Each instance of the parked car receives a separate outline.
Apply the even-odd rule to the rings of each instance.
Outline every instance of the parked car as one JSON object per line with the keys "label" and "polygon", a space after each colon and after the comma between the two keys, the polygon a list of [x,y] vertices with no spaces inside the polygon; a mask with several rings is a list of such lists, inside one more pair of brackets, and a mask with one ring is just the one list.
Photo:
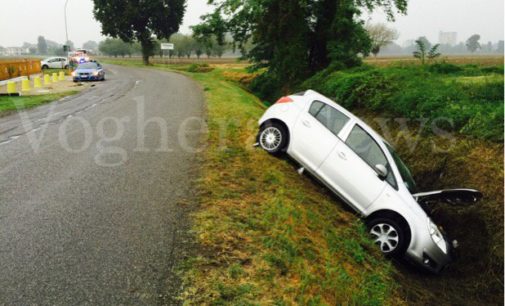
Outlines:
{"label": "parked car", "polygon": [[434,272],[440,272],[451,260],[451,248],[457,247],[457,240],[450,242],[445,235],[431,219],[421,205],[427,202],[440,200],[452,203],[460,201],[475,202],[482,196],[478,191],[470,189],[460,189],[415,193],[415,183],[408,168],[390,144],[371,128],[357,117],[330,99],[314,91],[311,90],[281,98],[265,112],[259,121],[258,145],[271,154],[280,155],[286,153],[303,167],[298,171],[307,170],[347,203],[365,219],[370,235],[383,253],[395,257],[405,257]]}
{"label": "parked car", "polygon": [[88,62],[80,64],[77,66],[76,70],[72,72],[73,80],[74,82],[83,81],[105,81],[105,72],[102,66],[97,62]]}
{"label": "parked car", "polygon": [[64,57],[51,57],[41,61],[41,68],[44,69],[68,69],[69,66],[68,59]]}

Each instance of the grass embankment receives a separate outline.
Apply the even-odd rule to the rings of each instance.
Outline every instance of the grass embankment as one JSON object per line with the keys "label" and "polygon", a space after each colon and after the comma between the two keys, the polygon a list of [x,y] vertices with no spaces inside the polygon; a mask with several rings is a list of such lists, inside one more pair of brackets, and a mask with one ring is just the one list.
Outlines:
{"label": "grass embankment", "polygon": [[4,115],[13,111],[27,109],[31,108],[60,99],[66,96],[72,95],[77,93],[77,91],[69,91],[61,93],[43,95],[25,96],[0,96],[0,116]]}
{"label": "grass embankment", "polygon": [[358,304],[363,305],[397,304],[394,284],[391,278],[391,266],[382,257],[368,238],[361,222],[335,202],[321,187],[310,183],[308,178],[300,177],[289,162],[276,159],[260,150],[252,148],[256,131],[256,121],[264,110],[256,98],[235,85],[223,79],[221,70],[217,69],[211,72],[191,74],[204,87],[207,99],[209,131],[208,147],[203,157],[202,175],[199,181],[201,208],[194,216],[194,229],[202,251],[198,257],[186,264],[190,269],[184,298],[188,304],[238,304],[242,305],[265,304],[289,305],[294,303],[312,305]]}
{"label": "grass embankment", "polygon": [[[460,243],[455,263],[440,276],[435,278],[403,271],[398,274],[403,291],[410,301],[422,304],[486,304],[503,302],[503,239],[504,235],[503,218],[504,214],[503,197],[503,66],[484,68],[476,66],[459,66],[440,64],[423,68],[414,66],[381,68],[364,67],[346,71],[321,73],[303,85],[323,92],[362,117],[396,147],[411,169],[421,191],[461,187],[474,188],[483,192],[484,198],[477,204],[466,208],[441,204],[434,211],[433,217],[448,233],[450,237],[458,239]],[[451,131],[451,136],[444,134],[436,136],[428,123],[421,133],[418,117],[432,121],[439,117],[450,118],[454,123],[454,129],[444,128]],[[393,120],[396,116],[410,119],[408,131]],[[384,119],[389,119],[388,124],[384,125]]]}

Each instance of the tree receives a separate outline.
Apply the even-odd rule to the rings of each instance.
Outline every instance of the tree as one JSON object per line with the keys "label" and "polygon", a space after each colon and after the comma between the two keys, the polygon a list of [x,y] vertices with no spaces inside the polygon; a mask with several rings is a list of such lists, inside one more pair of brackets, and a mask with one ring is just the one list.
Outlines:
{"label": "tree", "polygon": [[383,23],[378,23],[374,24],[370,23],[365,24],[365,28],[371,40],[372,45],[371,48],[371,53],[376,57],[379,52],[380,52],[381,48],[392,43],[393,41],[397,39],[399,35],[397,31],[394,29],[387,27],[387,25]]}
{"label": "tree", "polygon": [[195,46],[194,50],[195,54],[196,55],[199,60],[200,58],[203,53],[204,45],[199,41],[195,39]]}
{"label": "tree", "polygon": [[435,59],[441,55],[442,54],[438,52],[439,44],[437,44],[430,48],[427,45],[426,39],[421,39],[424,37],[420,37],[419,39],[415,41],[415,42],[417,46],[417,50],[413,52],[413,56],[421,61],[421,64],[425,65],[426,59],[431,60]]}
{"label": "tree", "polygon": [[175,53],[179,58],[186,57],[190,58],[192,53],[196,48],[196,43],[192,36],[185,35],[178,33],[176,33],[170,37],[170,42],[174,44],[175,52]]}
{"label": "tree", "polygon": [[154,44],[153,35],[160,39],[164,38],[168,39],[173,33],[177,32],[184,16],[185,8],[185,0],[152,0],[139,2],[138,0],[94,0],[94,16],[102,25],[102,33],[114,37],[119,38],[127,42],[132,42],[136,40],[141,43],[143,61],[145,65],[149,65],[149,56],[153,55]]}
{"label": "tree", "polygon": [[212,54],[218,57],[219,58],[221,58],[226,50],[227,49],[226,45],[221,45],[217,43],[215,43],[212,49]]}
{"label": "tree", "polygon": [[127,55],[131,55],[133,51],[132,44],[126,43],[120,39],[116,39],[108,38],[104,41],[100,42],[99,47],[99,51],[106,55],[111,56],[118,57],[116,56],[121,56],[123,57]]}
{"label": "tree", "polygon": [[481,48],[479,41],[480,39],[480,35],[476,34],[474,34],[467,39],[466,44],[467,49],[472,53],[474,53],[476,50]]}
{"label": "tree", "polygon": [[363,9],[371,10],[378,7],[383,7],[389,17],[393,20],[393,11],[406,12],[407,0],[266,0],[214,0],[210,2],[216,6],[215,11],[202,17],[203,23],[193,28],[194,34],[206,36],[213,35],[219,44],[223,45],[225,34],[230,33],[234,41],[234,47],[238,46],[243,51],[243,47],[248,41],[252,42],[253,48],[245,54],[253,63],[253,69],[267,68],[266,72],[256,79],[254,84],[264,88],[262,96],[275,94],[274,90],[283,87],[286,91],[304,78],[330,66],[335,67],[347,67],[361,64],[359,54],[368,54],[371,48],[371,42],[364,28],[364,22],[359,18]]}
{"label": "tree", "polygon": [[88,50],[92,52],[96,52],[98,49],[98,43],[90,40],[90,41],[85,42],[83,45],[83,49],[84,49]]}
{"label": "tree", "polygon": [[43,36],[39,36],[38,39],[37,47],[38,51],[39,54],[44,55],[48,54],[48,46],[46,41],[44,37]]}
{"label": "tree", "polygon": [[[422,42],[426,49],[430,49],[432,46],[431,42],[424,36],[422,36],[417,39]],[[416,45],[418,45],[417,43],[416,41]]]}
{"label": "tree", "polygon": [[441,54],[442,53],[438,52],[438,47],[439,49],[440,44],[435,44],[428,52],[427,56],[428,60],[432,61],[433,60],[441,56]]}

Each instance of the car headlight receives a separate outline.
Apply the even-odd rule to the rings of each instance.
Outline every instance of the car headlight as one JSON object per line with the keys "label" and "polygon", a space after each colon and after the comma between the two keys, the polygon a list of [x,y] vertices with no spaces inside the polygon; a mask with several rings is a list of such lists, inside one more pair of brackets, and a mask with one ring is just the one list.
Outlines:
{"label": "car headlight", "polygon": [[437,246],[445,253],[447,253],[447,245],[445,240],[442,234],[436,225],[430,219],[429,222],[429,232],[432,239]]}
{"label": "car headlight", "polygon": [[74,70],[71,74],[72,76],[76,76],[76,72]]}
{"label": "car headlight", "polygon": [[99,72],[97,71],[93,72],[94,77],[95,76],[98,76]]}

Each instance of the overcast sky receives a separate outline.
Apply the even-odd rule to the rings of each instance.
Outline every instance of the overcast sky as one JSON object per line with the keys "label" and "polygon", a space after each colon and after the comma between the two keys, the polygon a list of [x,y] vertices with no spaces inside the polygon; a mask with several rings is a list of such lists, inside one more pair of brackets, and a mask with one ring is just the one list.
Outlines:
{"label": "overcast sky", "polygon": [[[477,33],[481,35],[481,42],[504,40],[504,0],[410,0],[407,16],[397,16],[396,21],[392,25],[400,32],[399,43],[422,36],[427,36],[430,41],[437,42],[439,31],[453,31],[458,32],[458,40],[463,41],[471,35]],[[38,35],[43,35],[48,39],[63,43],[65,39],[64,16],[63,11],[65,0],[0,0],[0,46],[8,47],[13,46],[19,46],[26,42],[36,43]],[[91,0],[69,0],[68,9],[68,27],[69,37],[79,48],[85,41],[92,40],[98,41],[102,40],[100,24],[93,18],[92,9],[93,5]],[[211,10],[206,4],[207,0],[188,0],[186,13],[181,31],[189,34],[189,26],[199,22],[199,16]],[[371,14],[364,14],[363,19],[371,18],[372,22],[386,21],[384,14],[379,11]]]}

